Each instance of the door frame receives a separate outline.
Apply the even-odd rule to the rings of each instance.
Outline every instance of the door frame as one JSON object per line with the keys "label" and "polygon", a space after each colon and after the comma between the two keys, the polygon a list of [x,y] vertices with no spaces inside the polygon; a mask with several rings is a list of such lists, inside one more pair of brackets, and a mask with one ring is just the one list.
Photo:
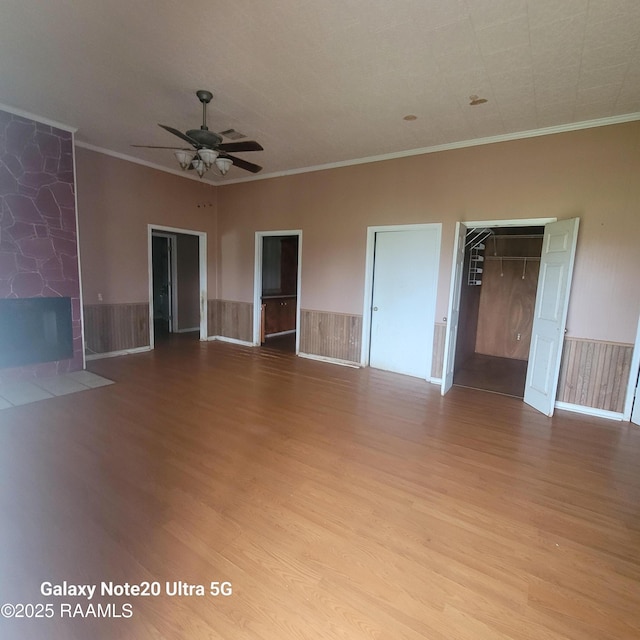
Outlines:
{"label": "door frame", "polygon": [[[200,340],[205,342],[208,338],[208,314],[207,275],[207,233],[199,231],[148,223],[147,228],[148,262],[149,308],[149,323],[150,349],[154,349],[155,343],[153,320],[154,313],[153,308],[153,274],[152,251],[152,235],[163,235],[180,234],[197,236],[199,240],[199,268],[200,310]],[[173,296],[172,305],[177,304],[177,296]],[[174,258],[172,268],[177,270],[177,263]],[[172,277],[176,276],[174,270]]]}
{"label": "door frame", "polygon": [[[456,288],[456,254],[458,237],[456,236],[454,241],[453,254],[453,261],[451,266],[449,299],[447,307],[447,318],[445,338],[445,352],[443,356],[443,366],[441,374],[441,392],[444,396],[449,389],[445,389],[446,378],[450,357],[455,358],[455,342],[457,342],[457,329],[455,337],[451,335],[450,324],[448,319],[451,312],[454,296],[459,295],[462,284],[462,278],[459,279]],[[550,223],[557,222],[557,217],[549,217],[545,218],[531,218],[519,219],[468,221],[457,221],[466,227],[467,231],[474,228],[495,227],[529,227],[544,226]],[[453,348],[448,348],[451,342],[452,339],[454,343]],[[451,367],[455,367],[455,362],[453,362]]]}
{"label": "door frame", "polygon": [[302,263],[302,229],[292,230],[255,231],[255,240],[254,278],[253,323],[253,342],[254,346],[260,346],[261,326],[262,270],[263,272],[263,238],[273,236],[298,236],[298,256],[296,290],[296,329],[295,354],[299,355],[300,340],[301,281]]}
{"label": "door frame", "polygon": [[[423,223],[400,225],[383,225],[367,227],[367,235],[365,265],[365,273],[362,320],[362,337],[361,358],[360,365],[369,367],[370,355],[370,347],[373,299],[373,288],[376,233],[381,232],[406,231],[416,231],[437,228],[439,232],[438,279],[440,271],[440,260],[442,245],[442,223]],[[436,284],[436,294],[433,303],[437,305],[437,281]],[[431,375],[426,379],[431,381]]]}
{"label": "door frame", "polygon": [[639,318],[635,343],[630,367],[629,378],[622,420],[630,421],[631,419],[634,402],[634,396],[636,403],[640,403],[640,397],[636,397],[635,397],[640,370],[640,318]]}

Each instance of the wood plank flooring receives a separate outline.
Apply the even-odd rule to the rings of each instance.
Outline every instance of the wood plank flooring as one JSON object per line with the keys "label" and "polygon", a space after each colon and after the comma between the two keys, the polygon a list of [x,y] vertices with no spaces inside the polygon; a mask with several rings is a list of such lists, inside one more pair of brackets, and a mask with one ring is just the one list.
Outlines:
{"label": "wood plank flooring", "polygon": [[[416,379],[370,369],[342,368],[267,349],[179,340],[148,353],[90,362],[91,370],[116,382],[110,386],[3,411],[0,415],[0,603],[53,603],[56,615],[50,619],[0,619],[0,639],[271,640],[508,640],[619,640],[640,638],[640,430],[631,425],[560,412],[549,420],[517,399],[456,387],[443,399],[437,387]],[[47,597],[39,592],[42,581],[72,584],[127,583],[181,581],[209,586],[212,581],[231,582],[231,596]],[[132,604],[132,618],[60,618],[60,603],[104,605],[121,614],[124,602]]]}
{"label": "wood plank flooring", "polygon": [[527,361],[475,353],[466,360],[456,371],[454,375],[454,384],[465,387],[484,390],[522,398],[524,394],[528,362]]}

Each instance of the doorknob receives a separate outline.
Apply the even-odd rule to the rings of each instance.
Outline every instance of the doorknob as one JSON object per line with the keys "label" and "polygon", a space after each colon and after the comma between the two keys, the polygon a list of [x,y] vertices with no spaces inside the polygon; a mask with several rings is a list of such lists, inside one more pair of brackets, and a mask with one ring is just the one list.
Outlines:
{"label": "doorknob", "polygon": [[378,307],[376,306],[374,306],[373,309],[373,311],[378,311]]}

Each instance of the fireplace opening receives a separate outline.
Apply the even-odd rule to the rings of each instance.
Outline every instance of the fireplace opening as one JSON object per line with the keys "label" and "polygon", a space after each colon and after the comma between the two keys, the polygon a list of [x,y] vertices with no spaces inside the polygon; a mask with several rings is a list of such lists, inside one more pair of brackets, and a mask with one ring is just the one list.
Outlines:
{"label": "fireplace opening", "polygon": [[34,297],[32,298],[13,298],[0,300],[0,368],[13,367],[73,358],[73,349],[71,297]]}

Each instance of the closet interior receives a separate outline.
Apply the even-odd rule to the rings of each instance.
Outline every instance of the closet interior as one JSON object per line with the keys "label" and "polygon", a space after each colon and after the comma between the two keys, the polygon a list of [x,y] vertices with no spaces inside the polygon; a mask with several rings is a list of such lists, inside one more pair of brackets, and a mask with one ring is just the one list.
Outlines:
{"label": "closet interior", "polygon": [[454,385],[476,388],[523,398],[529,353],[533,317],[538,281],[544,227],[496,227],[468,229],[465,246],[464,275],[461,288],[460,316],[456,347],[454,374]]}

